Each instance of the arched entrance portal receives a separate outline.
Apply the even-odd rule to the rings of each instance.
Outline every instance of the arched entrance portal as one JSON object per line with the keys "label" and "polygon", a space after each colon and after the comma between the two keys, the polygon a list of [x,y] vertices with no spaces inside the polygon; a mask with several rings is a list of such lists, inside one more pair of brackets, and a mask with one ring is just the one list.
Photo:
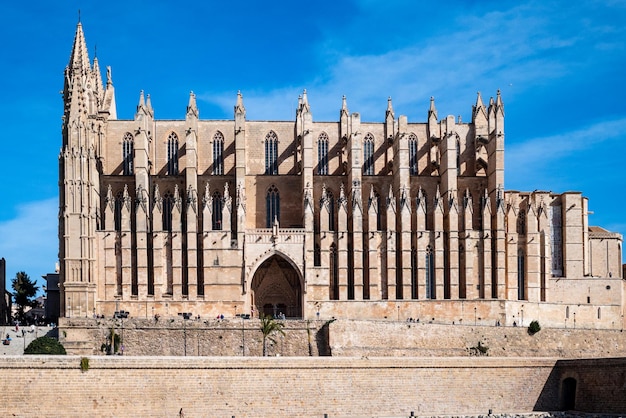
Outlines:
{"label": "arched entrance portal", "polygon": [[273,255],[262,263],[255,273],[251,283],[252,301],[256,311],[262,314],[269,315],[277,317],[283,314],[287,317],[296,318],[302,317],[302,290],[299,274],[295,268],[285,259],[278,255]]}

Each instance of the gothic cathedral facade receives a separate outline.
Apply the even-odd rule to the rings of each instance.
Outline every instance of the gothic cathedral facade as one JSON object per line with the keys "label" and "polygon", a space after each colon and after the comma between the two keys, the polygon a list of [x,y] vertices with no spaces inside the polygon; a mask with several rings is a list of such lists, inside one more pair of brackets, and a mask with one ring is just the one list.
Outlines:
{"label": "gothic cathedral facade", "polygon": [[156,120],[149,95],[141,93],[134,120],[118,120],[110,69],[103,82],[97,57],[91,63],[80,22],[65,75],[62,149],[59,158],[60,211],[59,226],[62,316],[109,316],[123,310],[135,317],[187,313],[204,317],[269,314],[297,318],[358,318],[522,324],[536,318],[549,327],[576,324],[602,328],[623,326],[625,291],[621,264],[622,236],[588,224],[587,199],[578,193],[504,191],[504,107],[500,92],[485,105],[479,93],[468,124],[449,116],[439,119],[432,97],[425,123],[408,122],[407,116],[396,116],[389,98],[382,123],[369,123],[349,111],[345,96],[338,104],[338,122],[314,122],[306,91],[299,98],[295,121],[247,121],[243,95],[236,94],[233,120],[201,120],[194,93],[190,94],[185,120]]}

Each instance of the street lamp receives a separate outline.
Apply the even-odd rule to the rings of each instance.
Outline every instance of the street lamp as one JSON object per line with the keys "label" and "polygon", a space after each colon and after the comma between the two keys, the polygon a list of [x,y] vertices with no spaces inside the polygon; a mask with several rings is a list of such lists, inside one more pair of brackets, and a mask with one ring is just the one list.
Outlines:
{"label": "street lamp", "polygon": [[400,307],[398,304],[397,308],[397,312],[398,312],[397,316],[397,320],[400,321]]}
{"label": "street lamp", "polygon": [[477,307],[474,307],[475,319],[475,327],[477,324]]}

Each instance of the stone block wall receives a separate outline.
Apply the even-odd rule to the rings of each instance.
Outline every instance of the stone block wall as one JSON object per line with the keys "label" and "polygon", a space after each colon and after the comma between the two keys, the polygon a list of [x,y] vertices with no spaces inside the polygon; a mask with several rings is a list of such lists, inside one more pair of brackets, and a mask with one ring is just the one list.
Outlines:
{"label": "stone block wall", "polygon": [[176,416],[195,417],[323,417],[397,417],[447,415],[486,415],[491,411],[496,415],[560,410],[563,406],[563,380],[572,377],[577,380],[572,409],[590,413],[623,413],[626,407],[626,389],[625,384],[626,359],[608,359],[563,361],[543,358],[323,358],[145,357],[88,357],[88,368],[81,370],[81,356],[21,356],[0,358],[0,371],[6,376],[1,407],[5,411],[21,417],[131,416],[135,417]]}
{"label": "stone block wall", "polygon": [[[285,321],[285,335],[274,334],[274,342],[268,341],[268,356],[283,356],[386,357],[393,356],[448,357],[473,355],[479,342],[488,349],[486,355],[494,357],[538,357],[573,358],[626,357],[626,333],[621,330],[563,329],[544,328],[533,336],[529,335],[526,327],[515,327],[424,323],[384,320],[289,321]],[[100,349],[111,329],[123,339],[124,354],[134,356],[262,356],[262,337],[259,320],[226,319],[219,321],[198,321],[162,318],[158,321],[136,318],[128,320],[61,318],[59,337],[70,354],[93,355],[105,355]]]}
{"label": "stone block wall", "polygon": [[[81,357],[34,357],[0,358],[0,369],[11,378],[11,386],[21,390],[3,391],[3,407],[22,417],[68,416],[131,416],[136,417],[177,416],[182,409],[185,417],[322,417],[325,413],[330,417],[408,417],[411,411],[418,415],[467,414],[486,414],[490,408],[495,412],[534,410],[546,384],[554,385],[550,378],[556,360],[518,359],[403,359],[307,358],[89,357],[89,370],[83,372],[80,367]],[[555,409],[557,401],[552,390],[550,396],[544,395],[542,407]],[[63,388],[61,393],[50,388]]]}

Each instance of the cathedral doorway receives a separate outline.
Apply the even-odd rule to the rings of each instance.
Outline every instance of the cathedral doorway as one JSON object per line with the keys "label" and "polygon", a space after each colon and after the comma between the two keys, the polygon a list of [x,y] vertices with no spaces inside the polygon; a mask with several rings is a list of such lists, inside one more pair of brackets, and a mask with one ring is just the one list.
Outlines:
{"label": "cathedral doorway", "polygon": [[276,318],[284,316],[288,318],[302,318],[302,287],[299,273],[291,263],[280,255],[273,255],[262,263],[256,271],[251,283],[252,299],[256,312],[266,315],[271,315]]}

